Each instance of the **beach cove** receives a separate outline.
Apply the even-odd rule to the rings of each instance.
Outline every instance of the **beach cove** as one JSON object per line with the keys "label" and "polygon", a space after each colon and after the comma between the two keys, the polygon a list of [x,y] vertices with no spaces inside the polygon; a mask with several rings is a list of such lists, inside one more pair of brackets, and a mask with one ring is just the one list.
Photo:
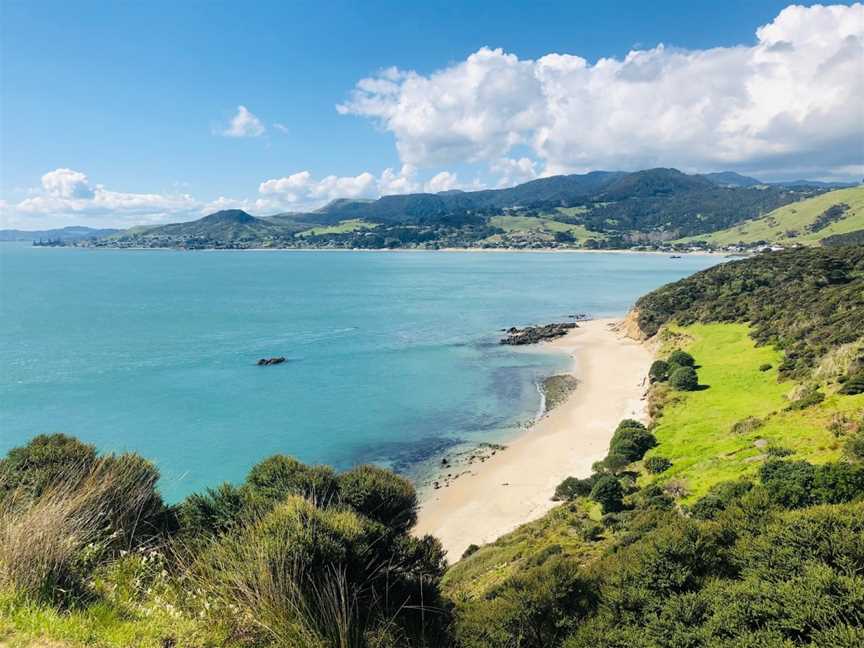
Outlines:
{"label": "beach cove", "polygon": [[459,477],[437,488],[425,488],[415,534],[434,534],[442,541],[450,562],[457,560],[469,545],[489,543],[520,525],[540,517],[556,504],[551,498],[557,485],[568,476],[585,477],[590,474],[592,464],[604,457],[616,425],[623,418],[645,419],[647,380],[652,354],[646,346],[626,336],[616,319],[605,318],[582,322],[565,336],[540,345],[548,352],[568,354],[573,360],[572,372],[580,383],[562,404],[541,416],[535,423],[507,444],[506,449],[485,454],[482,462],[454,464],[448,469]]}

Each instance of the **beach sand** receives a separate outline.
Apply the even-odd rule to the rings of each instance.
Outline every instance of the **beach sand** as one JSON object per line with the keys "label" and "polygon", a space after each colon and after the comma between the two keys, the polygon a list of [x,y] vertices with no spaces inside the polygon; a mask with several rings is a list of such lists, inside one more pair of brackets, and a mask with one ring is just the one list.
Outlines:
{"label": "beach sand", "polygon": [[644,419],[648,369],[653,358],[650,349],[614,330],[618,320],[601,319],[585,322],[562,338],[542,345],[549,351],[569,353],[574,359],[574,374],[581,383],[566,401],[539,419],[522,434],[508,444],[507,449],[490,456],[483,462],[466,466],[458,478],[436,490],[430,489],[424,494],[415,534],[434,534],[442,541],[450,562],[456,562],[469,544],[486,544],[522,524],[538,518],[555,505],[550,499],[557,485],[567,476],[588,477],[594,462],[604,458],[615,427],[622,418]]}

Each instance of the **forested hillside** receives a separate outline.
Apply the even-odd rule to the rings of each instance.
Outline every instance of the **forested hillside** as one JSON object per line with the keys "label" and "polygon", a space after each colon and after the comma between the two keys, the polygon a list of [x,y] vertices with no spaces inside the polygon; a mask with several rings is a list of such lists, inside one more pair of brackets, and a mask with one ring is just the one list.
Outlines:
{"label": "forested hillside", "polygon": [[[677,170],[660,168],[630,173],[597,171],[586,174],[542,178],[510,188],[469,192],[456,191],[385,196],[376,200],[339,199],[311,213],[282,213],[259,219],[239,210],[222,211],[192,222],[134,229],[97,241],[96,246],[121,247],[250,248],[261,247],[418,248],[467,247],[558,247],[625,248],[640,244],[668,241],[685,236],[713,232],[760,216],[780,206],[821,193],[823,189],[803,186],[729,184],[698,175],[687,175]],[[501,218],[511,219],[508,226],[501,226]]]}

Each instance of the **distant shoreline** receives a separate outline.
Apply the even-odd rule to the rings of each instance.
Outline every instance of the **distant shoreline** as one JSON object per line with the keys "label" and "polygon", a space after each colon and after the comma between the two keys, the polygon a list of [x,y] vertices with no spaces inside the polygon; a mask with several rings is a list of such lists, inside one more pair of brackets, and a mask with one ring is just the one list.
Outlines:
{"label": "distant shoreline", "polygon": [[[94,251],[112,250],[131,251],[213,252],[328,252],[339,253],[352,252],[375,253],[539,253],[547,254],[554,253],[625,254],[648,254],[666,256],[712,256],[741,258],[746,254],[732,254],[728,252],[713,251],[668,252],[653,250],[618,249],[547,248],[526,249],[522,248],[446,248],[434,249],[412,248],[272,248],[215,248],[183,249],[171,247],[92,247],[71,245],[72,246],[46,246],[39,249],[70,249]],[[27,242],[8,242],[22,245]]]}

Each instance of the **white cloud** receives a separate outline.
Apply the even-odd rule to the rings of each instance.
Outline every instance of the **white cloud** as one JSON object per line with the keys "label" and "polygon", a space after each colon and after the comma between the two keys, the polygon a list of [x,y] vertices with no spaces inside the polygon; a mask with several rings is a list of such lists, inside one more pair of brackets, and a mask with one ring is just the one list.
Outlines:
{"label": "white cloud", "polygon": [[442,171],[435,175],[426,183],[424,188],[428,192],[435,193],[444,191],[448,191],[460,188],[460,184],[456,174],[446,171]]}
{"label": "white cloud", "polygon": [[102,185],[92,185],[85,174],[71,169],[59,168],[42,176],[42,190],[14,205],[7,203],[3,211],[7,225],[32,229],[77,224],[99,226],[126,225],[167,222],[171,220],[185,220],[195,215],[202,205],[188,194],[173,194],[133,193],[108,190]]}
{"label": "white cloud", "polygon": [[94,197],[94,192],[89,183],[86,175],[82,173],[66,168],[59,168],[42,176],[41,182],[44,189],[47,194],[54,197],[66,199],[88,199]]}
{"label": "white cloud", "polygon": [[527,157],[516,159],[506,157],[490,162],[490,171],[498,177],[497,187],[507,187],[526,182],[537,178],[539,175],[537,162]]}
{"label": "white cloud", "polygon": [[280,133],[287,134],[290,132],[287,126],[281,123],[274,123],[273,126],[276,130],[280,132]]}
{"label": "white cloud", "polygon": [[[845,6],[788,6],[772,22],[756,30],[756,44],[691,51],[661,46],[631,51],[623,59],[603,58],[592,64],[577,55],[552,53],[535,60],[521,59],[500,49],[482,48],[464,60],[427,76],[391,68],[358,83],[347,101],[336,108],[340,113],[369,117],[394,134],[402,162],[418,167],[482,161],[507,178],[508,163],[501,163],[514,149],[527,147],[545,167],[540,175],[594,169],[634,169],[667,164],[695,171],[727,168],[774,169],[783,167],[826,172],[861,163],[864,121],[864,4]],[[538,172],[525,166],[520,179]]]}
{"label": "white cloud", "polygon": [[227,127],[219,132],[226,137],[233,137],[237,138],[246,137],[257,137],[263,134],[266,130],[264,125],[259,118],[249,111],[245,106],[239,105],[236,113]]}

